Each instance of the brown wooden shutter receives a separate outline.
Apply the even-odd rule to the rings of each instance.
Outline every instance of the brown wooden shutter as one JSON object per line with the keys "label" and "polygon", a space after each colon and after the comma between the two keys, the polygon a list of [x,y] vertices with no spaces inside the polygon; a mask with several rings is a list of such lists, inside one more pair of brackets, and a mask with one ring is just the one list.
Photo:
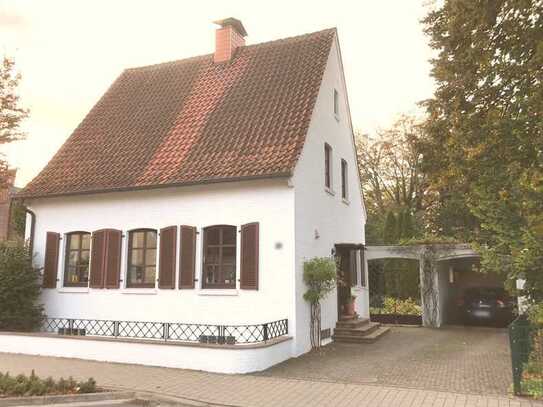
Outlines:
{"label": "brown wooden shutter", "polygon": [[251,289],[256,290],[258,289],[259,271],[259,223],[250,223],[241,226],[241,262],[240,266],[241,272],[241,282],[240,287],[243,289]]}
{"label": "brown wooden shutter", "polygon": [[104,288],[104,262],[106,251],[105,247],[107,230],[99,230],[92,233],[91,251],[90,268],[90,288]]}
{"label": "brown wooden shutter", "polygon": [[60,234],[53,232],[46,232],[46,239],[45,254],[44,265],[43,288],[56,288],[58,267],[59,250]]}
{"label": "brown wooden shutter", "polygon": [[120,278],[121,253],[122,241],[122,231],[113,229],[104,229],[93,232],[92,237],[91,258],[90,267],[91,271],[90,280],[90,288],[119,288]]}
{"label": "brown wooden shutter", "polygon": [[164,289],[175,289],[175,277],[176,255],[177,233],[177,226],[169,226],[160,230],[159,269],[159,288]]}
{"label": "brown wooden shutter", "polygon": [[180,230],[180,256],[179,289],[190,289],[194,288],[195,272],[196,237],[196,228],[194,227],[181,225]]}
{"label": "brown wooden shutter", "polygon": [[122,237],[122,232],[119,230],[110,229],[106,231],[106,240],[105,244],[106,252],[104,264],[105,270],[105,288],[109,288],[114,289],[119,288],[120,278],[121,255]]}

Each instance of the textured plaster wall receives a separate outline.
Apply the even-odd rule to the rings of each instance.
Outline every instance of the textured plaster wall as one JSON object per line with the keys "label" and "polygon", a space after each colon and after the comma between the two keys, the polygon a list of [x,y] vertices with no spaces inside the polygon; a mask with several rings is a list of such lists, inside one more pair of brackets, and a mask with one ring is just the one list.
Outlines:
{"label": "textured plaster wall", "polygon": [[[295,304],[296,312],[295,332],[306,332],[309,325],[309,306],[302,298],[305,288],[303,281],[303,261],[316,256],[329,256],[336,243],[364,243],[365,215],[360,191],[355,152],[348,108],[345,85],[341,71],[340,56],[336,42],[331,50],[304,148],[293,178],[295,193],[296,248],[295,252],[296,282]],[[335,291],[322,303],[322,329],[334,328],[337,320],[337,295]],[[324,185],[324,146],[326,142],[332,147],[332,192],[326,192]],[[341,158],[348,162],[349,181],[348,188],[349,193],[348,201],[343,201],[341,195]],[[355,290],[357,295],[358,314],[368,315],[368,290],[359,287]],[[295,353],[300,354],[307,351],[310,346],[309,337],[307,333],[304,337],[297,336]],[[335,88],[340,94],[339,115],[335,117],[333,107]]]}

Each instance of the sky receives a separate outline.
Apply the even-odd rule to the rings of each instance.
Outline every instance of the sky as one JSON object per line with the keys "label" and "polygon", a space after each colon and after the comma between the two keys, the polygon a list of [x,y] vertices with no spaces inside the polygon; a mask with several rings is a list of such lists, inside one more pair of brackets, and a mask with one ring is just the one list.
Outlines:
{"label": "sky", "polygon": [[123,69],[184,58],[213,52],[215,25],[211,22],[227,17],[236,17],[242,21],[248,33],[247,43],[252,44],[306,33],[332,27],[338,30],[354,129],[372,135],[379,129],[388,127],[400,114],[421,112],[416,103],[431,96],[434,88],[429,60],[433,56],[419,22],[429,10],[428,0],[275,0],[271,2],[240,0],[201,0],[197,1],[167,0],[0,0],[0,53],[12,56],[23,78],[20,88],[21,103],[31,111],[25,123],[26,139],[1,148],[12,168],[18,168],[16,185],[22,187],[39,173]]}

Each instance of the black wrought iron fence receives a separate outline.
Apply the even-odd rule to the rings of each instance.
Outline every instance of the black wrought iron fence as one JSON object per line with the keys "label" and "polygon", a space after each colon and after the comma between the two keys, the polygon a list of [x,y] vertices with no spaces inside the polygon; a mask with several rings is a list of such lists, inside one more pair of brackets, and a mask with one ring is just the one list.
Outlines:
{"label": "black wrought iron fence", "polygon": [[540,398],[543,398],[543,326],[537,326],[532,324],[525,318],[521,316],[514,320],[509,327],[514,393],[517,395],[528,395]]}
{"label": "black wrought iron fence", "polygon": [[161,340],[166,341],[195,342],[211,344],[246,344],[264,342],[281,336],[288,335],[288,320],[284,319],[261,324],[235,325],[222,325],[179,323],[101,320],[60,318],[46,318],[42,328],[43,332],[57,333],[63,335],[92,336],[122,338]]}

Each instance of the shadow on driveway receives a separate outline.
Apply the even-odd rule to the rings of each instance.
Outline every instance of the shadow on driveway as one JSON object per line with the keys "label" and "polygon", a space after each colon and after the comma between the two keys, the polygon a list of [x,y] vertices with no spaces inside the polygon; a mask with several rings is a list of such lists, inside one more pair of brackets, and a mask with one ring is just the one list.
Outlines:
{"label": "shadow on driveway", "polygon": [[394,328],[384,337],[374,344],[347,344],[333,343],[322,348],[322,352],[312,352],[297,358],[289,360],[260,373],[260,375],[340,382],[375,384],[475,394],[504,395],[508,393],[512,382],[507,330],[498,328],[456,327],[438,329],[418,328]]}

